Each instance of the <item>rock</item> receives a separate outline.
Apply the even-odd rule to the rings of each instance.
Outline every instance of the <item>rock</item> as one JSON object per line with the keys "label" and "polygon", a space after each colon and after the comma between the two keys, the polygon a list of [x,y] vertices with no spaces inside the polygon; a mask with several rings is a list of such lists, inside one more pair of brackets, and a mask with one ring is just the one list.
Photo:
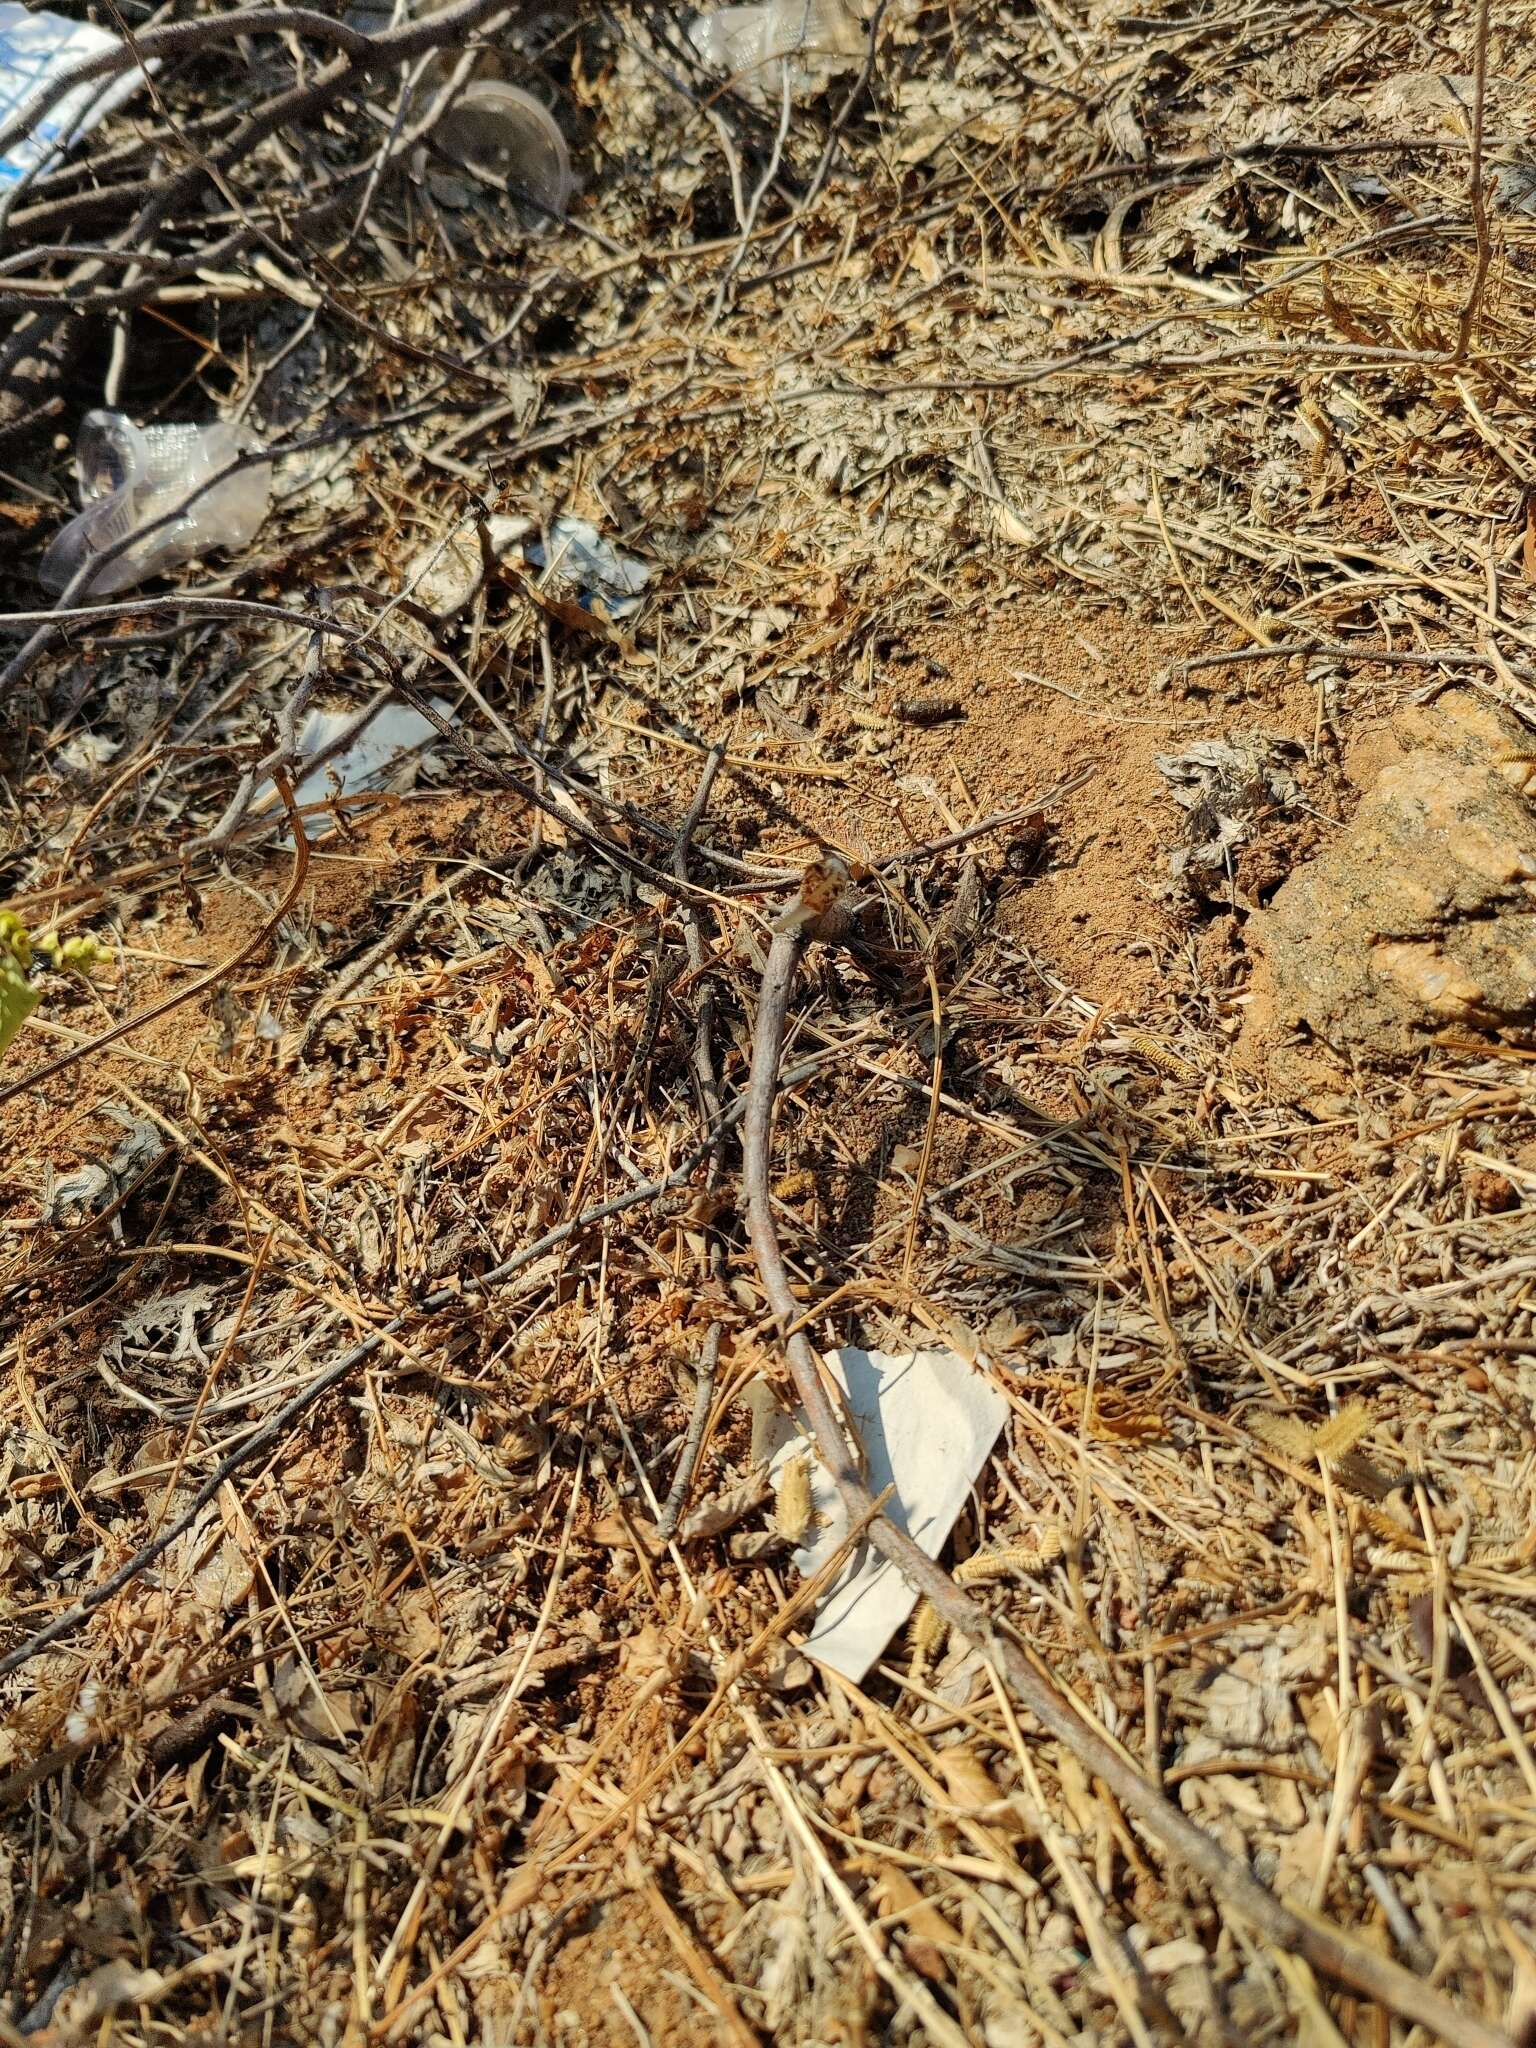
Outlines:
{"label": "rock", "polygon": [[1267,967],[1273,1022],[1302,1025],[1339,1050],[1388,1059],[1410,1055],[1448,1025],[1520,1033],[1536,1023],[1536,815],[1522,793],[1530,764],[1509,756],[1536,752],[1530,736],[1462,692],[1459,701],[1404,721],[1409,739],[1422,743],[1382,769],[1351,823],[1324,853],[1289,877],[1256,927]]}
{"label": "rock", "polygon": [[1519,1190],[1508,1177],[1487,1164],[1469,1160],[1460,1164],[1460,1180],[1474,1208],[1484,1214],[1500,1213],[1518,1207],[1520,1203]]}

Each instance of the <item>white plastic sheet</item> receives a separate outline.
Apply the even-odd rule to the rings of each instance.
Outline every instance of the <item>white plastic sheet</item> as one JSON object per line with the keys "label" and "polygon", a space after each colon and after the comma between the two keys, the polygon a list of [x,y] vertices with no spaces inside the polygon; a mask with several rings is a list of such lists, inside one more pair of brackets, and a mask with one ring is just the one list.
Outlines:
{"label": "white plastic sheet", "polygon": [[[7,2],[0,5],[0,129],[9,125],[13,117],[62,76],[101,52],[120,46],[120,39],[94,26]],[[144,81],[141,69],[131,68],[113,78],[76,87],[28,125],[0,158],[0,193],[29,172],[42,167],[134,93]]]}
{"label": "white plastic sheet", "polygon": [[[406,755],[442,738],[436,726],[409,705],[387,705],[345,749],[304,774],[294,793],[298,805],[321,802],[330,797],[334,778],[344,796],[384,787],[399,769]],[[300,755],[306,759],[320,753],[351,723],[351,713],[320,711],[311,712],[300,734]],[[447,718],[452,719],[452,706],[436,698],[433,705]]]}

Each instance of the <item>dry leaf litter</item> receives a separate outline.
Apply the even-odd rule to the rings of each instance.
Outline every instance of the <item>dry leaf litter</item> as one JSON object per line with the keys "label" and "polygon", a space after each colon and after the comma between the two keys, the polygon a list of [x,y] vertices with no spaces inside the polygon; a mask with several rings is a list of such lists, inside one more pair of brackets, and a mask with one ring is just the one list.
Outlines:
{"label": "dry leaf litter", "polygon": [[[0,1070],[3,1648],[18,1651],[179,1521],[224,1460],[254,1445],[159,1556],[9,1677],[0,1753],[0,2013],[6,2040],[648,2043],[1423,2042],[1428,2030],[1330,1980],[1226,1911],[924,1605],[859,1683],[810,1661],[815,1473],[770,1485],[759,1422],[795,1406],[740,1216],[738,1110],[771,924],[794,901],[822,934],[795,989],[773,1153],[777,1222],[812,1341],[948,1354],[1005,1400],[1006,1420],[944,1550],[955,1575],[1150,1783],[1272,1889],[1514,2037],[1536,2009],[1532,961],[1536,78],[1523,8],[1042,0],[1038,7],[731,10],[695,26],[662,8],[391,7],[229,18],[187,1],[90,11],[155,62],[152,82],[0,201],[4,899],[27,923],[97,940],[93,976],[54,975]],[[146,423],[229,420],[270,470],[271,505],[254,536],[47,626],[37,565],[76,507],[75,431],[97,407]],[[491,83],[545,110],[537,164],[443,110]]]}

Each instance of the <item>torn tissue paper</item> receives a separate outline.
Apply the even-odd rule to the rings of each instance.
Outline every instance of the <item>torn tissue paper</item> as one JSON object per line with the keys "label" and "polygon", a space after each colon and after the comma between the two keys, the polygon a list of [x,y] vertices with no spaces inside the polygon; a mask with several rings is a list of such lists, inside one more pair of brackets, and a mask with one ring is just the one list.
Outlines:
{"label": "torn tissue paper", "polygon": [[[1007,1418],[1007,1398],[990,1380],[947,1349],[895,1355],[846,1347],[827,1356],[827,1363],[842,1390],[865,1457],[867,1485],[875,1496],[895,1485],[885,1511],[931,1558],[939,1554]],[[803,1647],[806,1654],[858,1683],[884,1650],[917,1601],[902,1575],[865,1543],[855,1549],[821,1603],[813,1630]],[[848,1518],[829,1472],[817,1461],[811,1473],[814,1520],[805,1544],[794,1553],[795,1565],[807,1577],[819,1570],[845,1539]],[[807,1450],[804,1423],[782,1417],[770,1466],[777,1486],[787,1466]]]}

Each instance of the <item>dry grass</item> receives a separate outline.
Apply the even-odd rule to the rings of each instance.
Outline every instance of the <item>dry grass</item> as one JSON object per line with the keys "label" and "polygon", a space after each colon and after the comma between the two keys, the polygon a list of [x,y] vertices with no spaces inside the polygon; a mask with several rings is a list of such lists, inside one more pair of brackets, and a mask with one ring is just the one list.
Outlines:
{"label": "dry grass", "polygon": [[[883,870],[854,944],[815,948],[795,991],[772,1164],[775,1221],[813,1341],[939,1339],[990,1361],[1013,1416],[948,1554],[974,1597],[1140,1774],[1277,1893],[1423,1976],[1473,2022],[1520,2031],[1535,1998],[1531,1355],[1536,1109],[1522,1045],[1449,1040],[1414,1070],[1340,1072],[1304,1100],[1237,1042],[1248,992],[1244,888],[1146,927],[1155,970],[1121,1003],[1088,994],[1026,922],[1030,892],[1077,857],[1022,725],[915,658],[943,632],[985,662],[1014,616],[1053,621],[1071,652],[1047,681],[1087,708],[1088,801],[1116,810],[1115,719],[1189,732],[1307,702],[1306,798],[1330,830],[1352,742],[1398,703],[1458,679],[1526,715],[1536,642],[1528,36],[1520,9],[1491,8],[1481,180],[1469,188],[1476,9],[1047,5],[883,11],[867,92],[838,79],[785,124],[696,76],[661,14],[528,25],[515,71],[556,99],[588,175],[574,221],[533,235],[492,202],[451,215],[401,177],[284,251],[326,297],[298,305],[244,248],[209,282],[144,292],[123,371],[125,404],[179,415],[238,404],[290,453],[253,557],[184,580],[252,609],[140,604],[37,652],[7,703],[5,896],[32,921],[98,937],[108,960],[91,987],[58,981],[6,1060],[0,1250],[5,1648],[21,1646],[209,1496],[166,1552],[10,1678],[1,1785],[6,2038],[530,2042],[1410,2042],[1426,2038],[1230,1918],[959,1636],[895,1644],[862,1689],[815,1671],[795,1649],[811,1601],[773,1537],[741,1392],[785,1369],[740,1212],[740,1104],[771,910],[819,846],[869,864],[1007,812],[1007,826]],[[245,770],[287,758],[284,719],[308,654],[315,700],[342,709],[397,681],[450,703],[476,753],[436,744],[412,788],[306,805],[298,858],[281,807],[230,812]],[[404,603],[425,551],[475,530],[480,509],[592,518],[659,571],[644,611],[610,625],[519,567],[433,632]],[[6,454],[16,611],[68,483],[66,456],[34,438]],[[339,113],[234,166],[236,215],[351,159],[357,139]],[[122,1144],[116,1108],[161,1138],[94,1221],[50,1210],[48,1181]],[[73,170],[12,219],[7,254],[86,214]],[[199,54],[159,80],[178,122],[219,105],[220,64]],[[142,175],[156,123],[116,117],[95,146]],[[657,1531],[696,1414],[698,1466],[676,1536]],[[672,855],[713,745],[724,757],[677,882]],[[895,705],[954,693],[967,723],[904,722]],[[1167,652],[1143,690],[1113,655],[1136,639]],[[272,42],[248,90],[278,91],[299,46]],[[1130,884],[1097,913],[1118,931],[1141,915]],[[593,854],[572,802],[630,869]],[[388,136],[397,77],[365,120]]]}

